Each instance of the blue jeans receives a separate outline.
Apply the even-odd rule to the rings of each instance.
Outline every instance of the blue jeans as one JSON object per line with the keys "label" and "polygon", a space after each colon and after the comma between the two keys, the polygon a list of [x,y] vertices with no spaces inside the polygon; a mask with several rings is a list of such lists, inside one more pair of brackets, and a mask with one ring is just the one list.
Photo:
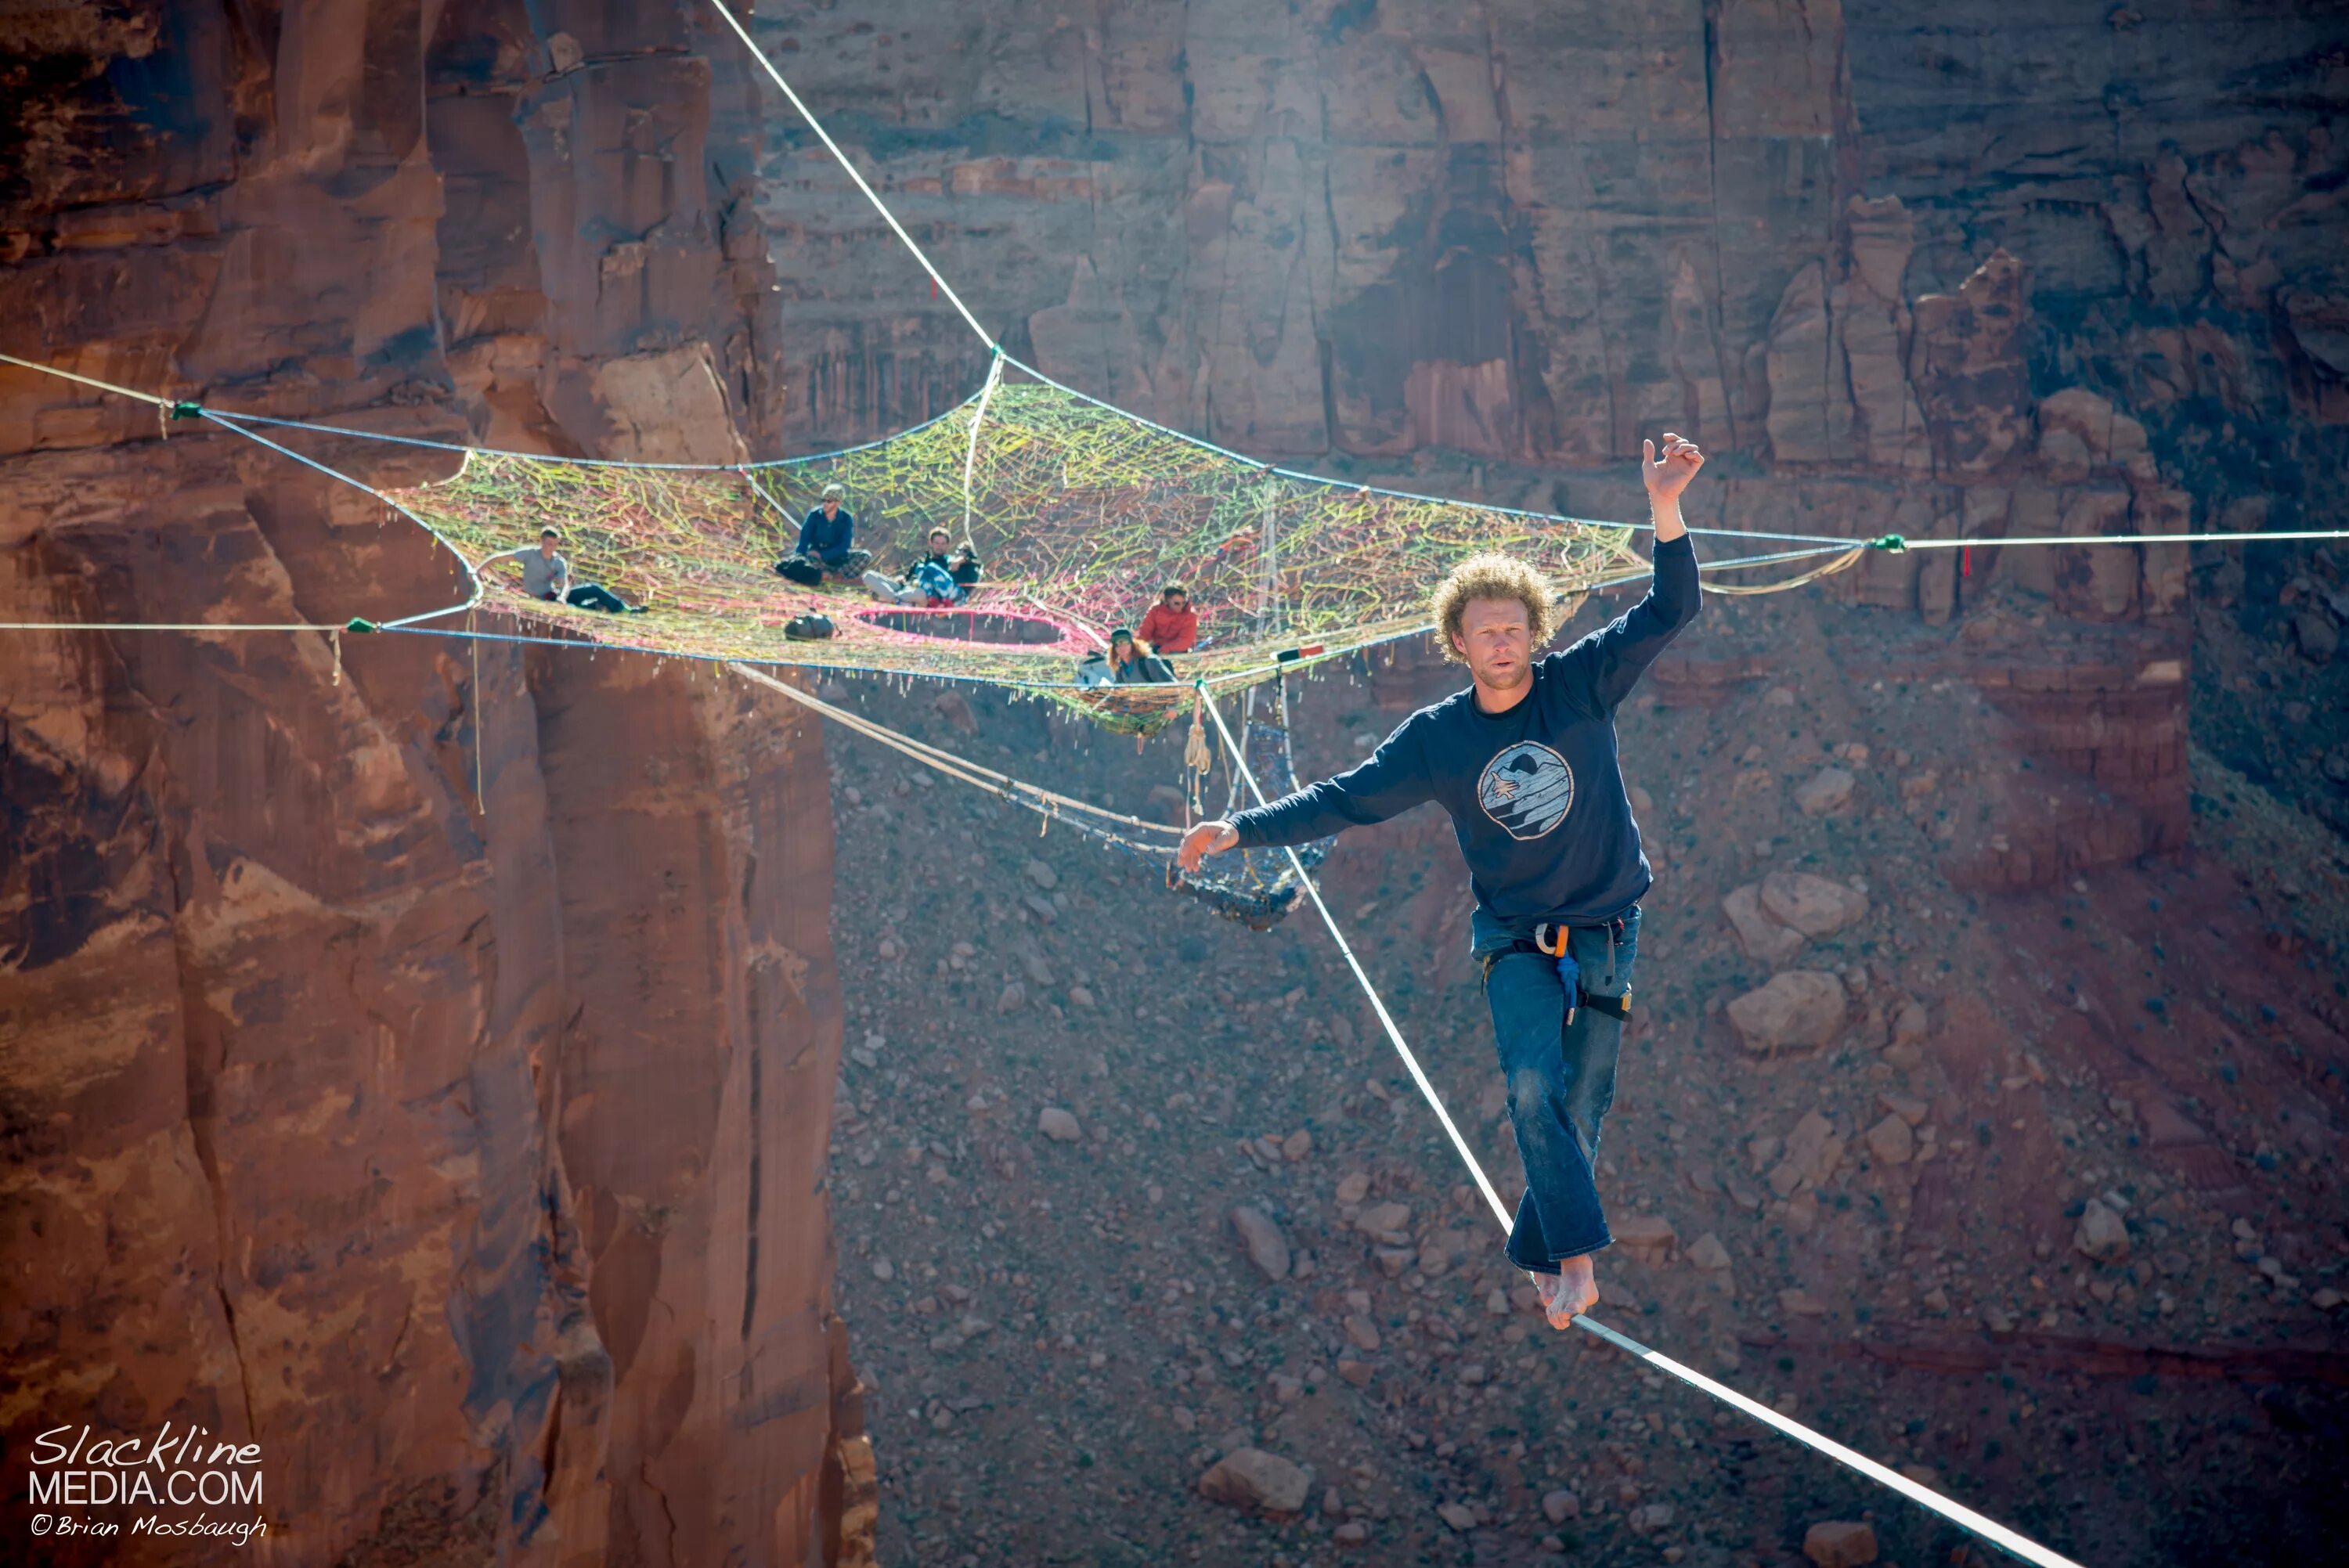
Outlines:
{"label": "blue jeans", "polygon": [[[1515,936],[1479,907],[1471,918],[1474,950],[1480,961],[1494,953],[1485,983],[1515,1138],[1527,1180],[1506,1250],[1512,1264],[1534,1273],[1556,1274],[1559,1260],[1584,1255],[1612,1244],[1593,1174],[1602,1120],[1611,1105],[1622,1031],[1622,1020],[1590,1006],[1577,1006],[1568,1023],[1567,995],[1554,959],[1540,954],[1508,950]],[[1572,929],[1569,949],[1579,966],[1582,991],[1617,999],[1630,995],[1640,913],[1636,906],[1622,916],[1619,939],[1610,927]]]}

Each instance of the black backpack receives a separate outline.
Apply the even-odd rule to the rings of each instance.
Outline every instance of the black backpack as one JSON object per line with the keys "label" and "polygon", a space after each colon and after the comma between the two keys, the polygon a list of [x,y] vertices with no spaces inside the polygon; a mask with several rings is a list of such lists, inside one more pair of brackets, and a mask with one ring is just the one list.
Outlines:
{"label": "black backpack", "polygon": [[810,613],[794,616],[784,625],[784,634],[788,640],[800,641],[824,640],[834,636],[835,625],[830,618],[822,614]]}
{"label": "black backpack", "polygon": [[773,570],[787,580],[803,586],[815,587],[823,583],[823,572],[819,565],[801,555],[795,554],[784,557],[776,562]]}

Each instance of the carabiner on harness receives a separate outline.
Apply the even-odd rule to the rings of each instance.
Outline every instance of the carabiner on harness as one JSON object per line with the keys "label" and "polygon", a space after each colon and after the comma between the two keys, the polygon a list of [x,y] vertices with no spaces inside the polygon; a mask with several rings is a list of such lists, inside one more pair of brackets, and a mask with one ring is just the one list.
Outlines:
{"label": "carabiner on harness", "polygon": [[1570,1026],[1575,1019],[1581,993],[1578,965],[1571,952],[1570,929],[1564,925],[1552,925],[1545,923],[1536,927],[1534,941],[1537,950],[1553,960],[1564,988],[1566,1007],[1565,1023]]}

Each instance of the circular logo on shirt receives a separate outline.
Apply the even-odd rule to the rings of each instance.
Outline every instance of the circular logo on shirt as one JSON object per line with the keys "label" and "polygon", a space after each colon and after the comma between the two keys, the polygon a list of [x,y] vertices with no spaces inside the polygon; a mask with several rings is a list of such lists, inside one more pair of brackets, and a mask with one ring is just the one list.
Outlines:
{"label": "circular logo on shirt", "polygon": [[1533,840],[1545,836],[1568,816],[1574,797],[1574,779],[1570,767],[1556,750],[1527,740],[1504,749],[1490,761],[1479,779],[1478,796],[1485,811],[1516,840]]}

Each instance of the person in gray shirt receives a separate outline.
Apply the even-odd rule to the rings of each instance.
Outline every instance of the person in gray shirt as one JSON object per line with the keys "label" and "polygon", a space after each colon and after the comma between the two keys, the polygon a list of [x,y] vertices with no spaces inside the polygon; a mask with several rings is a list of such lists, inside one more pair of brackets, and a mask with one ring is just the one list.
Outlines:
{"label": "person in gray shirt", "polygon": [[543,530],[536,547],[524,546],[489,560],[519,559],[523,565],[523,591],[532,598],[612,613],[644,613],[647,605],[630,605],[601,584],[571,585],[569,562],[556,551],[560,534],[551,527]]}

